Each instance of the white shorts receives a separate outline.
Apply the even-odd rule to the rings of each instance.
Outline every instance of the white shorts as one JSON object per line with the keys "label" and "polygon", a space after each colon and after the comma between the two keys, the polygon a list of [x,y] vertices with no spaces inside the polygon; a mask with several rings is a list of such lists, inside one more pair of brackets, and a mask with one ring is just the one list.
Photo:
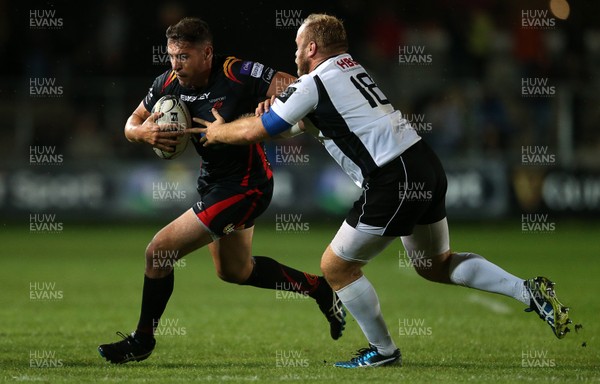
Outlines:
{"label": "white shorts", "polygon": [[[386,248],[397,237],[387,236],[375,235],[357,230],[344,221],[330,245],[335,254],[346,261],[367,263]],[[425,225],[416,225],[413,230],[412,234],[408,236],[402,236],[401,239],[409,257],[424,258],[430,258],[444,253],[450,249],[449,244],[449,234],[448,230],[447,219],[445,218],[437,222]]]}

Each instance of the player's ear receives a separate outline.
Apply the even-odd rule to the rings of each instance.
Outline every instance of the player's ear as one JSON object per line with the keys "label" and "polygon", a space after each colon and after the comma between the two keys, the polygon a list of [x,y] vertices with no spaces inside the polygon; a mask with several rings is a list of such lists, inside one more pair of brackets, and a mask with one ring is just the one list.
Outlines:
{"label": "player's ear", "polygon": [[308,50],[307,55],[308,57],[312,57],[316,55],[318,46],[317,46],[316,42],[312,41],[311,40],[308,44]]}
{"label": "player's ear", "polygon": [[212,58],[213,54],[213,48],[212,44],[208,43],[209,44],[205,44],[204,49],[203,47],[204,59],[206,59],[207,60]]}

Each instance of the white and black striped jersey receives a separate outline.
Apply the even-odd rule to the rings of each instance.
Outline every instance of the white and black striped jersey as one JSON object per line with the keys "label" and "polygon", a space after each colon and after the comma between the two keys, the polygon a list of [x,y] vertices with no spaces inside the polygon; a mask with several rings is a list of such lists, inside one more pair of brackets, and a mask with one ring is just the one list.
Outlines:
{"label": "white and black striped jersey", "polygon": [[263,125],[271,136],[286,130],[306,116],[319,130],[319,136],[330,154],[358,186],[362,187],[364,181],[371,173],[397,157],[420,139],[419,135],[391,104],[362,66],[348,54],[342,54],[326,60],[310,73],[301,77],[283,92],[272,105],[270,111],[262,116]]}

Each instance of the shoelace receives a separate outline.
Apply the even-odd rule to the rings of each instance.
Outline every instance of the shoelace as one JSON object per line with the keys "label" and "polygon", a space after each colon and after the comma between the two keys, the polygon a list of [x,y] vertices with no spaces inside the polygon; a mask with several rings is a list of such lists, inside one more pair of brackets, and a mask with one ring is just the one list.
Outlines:
{"label": "shoelace", "polygon": [[125,340],[132,339],[134,338],[130,335],[126,335],[119,331],[117,331],[116,334]]}
{"label": "shoelace", "polygon": [[332,316],[336,318],[339,322],[343,321],[343,309],[341,305],[341,300],[337,296],[335,292],[333,293],[334,297],[334,303],[331,309],[330,309]]}
{"label": "shoelace", "polygon": [[530,307],[525,309],[526,312],[536,312],[540,318],[545,321],[554,329],[554,313],[552,305],[541,297],[540,304],[533,291],[535,290],[540,291],[540,287],[538,283],[534,281],[534,286],[532,287],[528,285],[528,289],[531,295],[531,302]]}
{"label": "shoelace", "polygon": [[362,348],[358,350],[355,357],[351,359],[352,362],[356,362],[361,363],[377,354],[377,350],[373,347],[368,347],[370,348]]}

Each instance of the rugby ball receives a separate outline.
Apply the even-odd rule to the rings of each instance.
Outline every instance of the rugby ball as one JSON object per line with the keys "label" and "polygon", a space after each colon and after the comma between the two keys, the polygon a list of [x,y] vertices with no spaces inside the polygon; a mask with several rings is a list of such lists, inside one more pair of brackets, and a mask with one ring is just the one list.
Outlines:
{"label": "rugby ball", "polygon": [[[190,113],[185,103],[176,96],[172,95],[165,95],[159,99],[153,107],[152,112],[161,112],[164,114],[155,121],[165,131],[183,130],[191,127],[192,122]],[[168,152],[157,148],[153,148],[154,152],[162,159],[174,159],[184,152],[190,140],[190,135],[186,134],[183,136],[179,137],[178,143],[173,152]]]}

